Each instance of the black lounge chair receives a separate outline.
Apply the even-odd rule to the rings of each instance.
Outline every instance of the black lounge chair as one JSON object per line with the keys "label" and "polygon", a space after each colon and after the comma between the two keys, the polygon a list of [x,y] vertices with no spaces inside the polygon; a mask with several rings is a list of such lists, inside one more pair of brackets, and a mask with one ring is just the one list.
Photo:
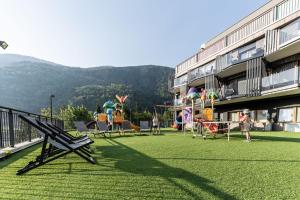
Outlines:
{"label": "black lounge chair", "polygon": [[46,126],[47,129],[49,129],[57,134],[61,135],[70,140],[74,142],[76,142],[87,139],[88,138],[90,138],[86,135],[78,136],[74,136],[71,134],[70,134],[66,131],[65,131],[62,129],[58,127],[53,124],[48,122],[43,122],[38,120],[36,120],[44,126]]}
{"label": "black lounge chair", "polygon": [[33,169],[43,165],[59,158],[73,152],[92,164],[96,163],[89,153],[86,149],[89,145],[94,142],[88,138],[80,141],[75,141],[68,138],[64,135],[58,134],[58,133],[47,128],[45,124],[35,119],[31,118],[27,116],[19,115],[20,119],[29,124],[34,128],[36,128],[41,135],[44,139],[42,147],[41,154],[37,156],[35,161],[30,162],[23,168],[18,171],[16,175],[21,175]]}
{"label": "black lounge chair", "polygon": [[97,131],[93,129],[89,129],[83,121],[74,121],[74,126],[75,126],[78,133],[82,133],[84,134],[91,133],[95,135],[97,132]]}
{"label": "black lounge chair", "polygon": [[[97,127],[100,134],[101,134],[105,137],[107,136],[104,134],[109,133],[110,138],[111,136],[111,131],[108,130],[108,127],[106,123],[101,121],[97,121],[96,124]],[[95,137],[95,132],[94,135]]]}
{"label": "black lounge chair", "polygon": [[[62,137],[70,143],[78,143],[83,141],[89,139],[89,137],[85,135],[83,135],[85,136],[75,137],[67,132],[59,128],[54,126],[53,124],[45,122],[39,121],[41,120],[36,120],[40,126],[41,126],[49,131],[53,132],[53,133]],[[84,147],[82,148],[90,153],[91,151],[88,145],[87,147]]]}

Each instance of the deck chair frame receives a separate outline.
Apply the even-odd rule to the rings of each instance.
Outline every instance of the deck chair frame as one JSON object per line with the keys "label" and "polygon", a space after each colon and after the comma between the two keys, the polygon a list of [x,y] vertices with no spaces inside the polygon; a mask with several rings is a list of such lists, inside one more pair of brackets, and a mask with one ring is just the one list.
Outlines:
{"label": "deck chair frame", "polygon": [[43,137],[44,138],[40,155],[36,157],[34,161],[29,162],[26,166],[19,170],[18,169],[17,175],[21,175],[29,171],[66,155],[73,152],[90,163],[95,164],[95,161],[89,153],[84,149],[88,146],[94,142],[88,138],[84,141],[76,143],[66,139],[65,137],[59,135],[53,131],[51,131],[44,126],[35,119],[26,116],[20,115],[19,116],[20,119],[29,124],[34,128],[36,128]]}
{"label": "deck chair frame", "polygon": [[[111,131],[109,131],[107,126],[106,122],[100,121],[96,121],[96,124],[98,132],[96,132],[104,136],[106,139],[106,135],[104,134],[109,133],[110,138],[111,136]],[[97,133],[94,133],[94,138],[95,136],[95,134]]]}
{"label": "deck chair frame", "polygon": [[85,133],[83,134],[91,133],[95,135],[96,133],[96,131],[92,129],[89,129],[83,121],[75,121],[73,122],[75,127],[76,127],[77,133]]}

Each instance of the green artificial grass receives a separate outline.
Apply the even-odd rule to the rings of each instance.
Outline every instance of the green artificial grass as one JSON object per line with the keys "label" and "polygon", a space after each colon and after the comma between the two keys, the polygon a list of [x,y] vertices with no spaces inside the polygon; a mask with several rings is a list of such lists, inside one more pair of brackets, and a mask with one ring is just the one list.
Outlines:
{"label": "green artificial grass", "polygon": [[300,199],[300,133],[272,132],[253,132],[254,140],[250,143],[244,142],[244,138],[237,132],[228,143],[225,137],[219,136],[215,139],[209,138],[205,140],[199,138],[193,139],[190,134],[185,136],[181,134],[164,132],[164,135],[156,136],[140,136],[114,137],[110,139],[96,138],[93,147],[97,165],[91,165],[73,153],[67,156],[33,170],[21,176],[16,176],[16,171],[23,167],[39,153],[40,149],[39,145],[30,148],[12,156],[8,159],[0,162],[0,199],[108,199],[233,199]]}

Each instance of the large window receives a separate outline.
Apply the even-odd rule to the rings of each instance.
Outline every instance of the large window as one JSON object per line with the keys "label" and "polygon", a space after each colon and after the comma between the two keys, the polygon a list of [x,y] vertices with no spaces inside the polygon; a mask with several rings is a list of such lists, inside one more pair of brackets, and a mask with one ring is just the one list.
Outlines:
{"label": "large window", "polygon": [[286,108],[282,109],[279,109],[279,116],[278,121],[281,122],[292,122],[293,120],[294,115],[293,110],[293,108]]}
{"label": "large window", "polygon": [[262,122],[263,122],[267,121],[268,117],[268,110],[258,110],[257,113],[257,121]]}

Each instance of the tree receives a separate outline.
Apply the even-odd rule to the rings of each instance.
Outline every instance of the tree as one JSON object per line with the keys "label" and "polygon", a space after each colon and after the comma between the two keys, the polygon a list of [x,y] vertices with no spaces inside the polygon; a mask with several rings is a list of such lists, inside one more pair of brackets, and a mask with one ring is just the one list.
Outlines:
{"label": "tree", "polygon": [[68,105],[65,107],[60,108],[59,116],[58,114],[59,119],[63,120],[65,124],[65,128],[69,129],[70,128],[74,128],[73,123],[75,121],[81,121],[88,122],[92,120],[93,119],[92,114],[88,111],[86,107],[82,106],[78,106]]}
{"label": "tree", "polygon": [[51,116],[51,110],[48,106],[47,108],[42,108],[41,111],[40,110],[42,116],[49,117]]}

